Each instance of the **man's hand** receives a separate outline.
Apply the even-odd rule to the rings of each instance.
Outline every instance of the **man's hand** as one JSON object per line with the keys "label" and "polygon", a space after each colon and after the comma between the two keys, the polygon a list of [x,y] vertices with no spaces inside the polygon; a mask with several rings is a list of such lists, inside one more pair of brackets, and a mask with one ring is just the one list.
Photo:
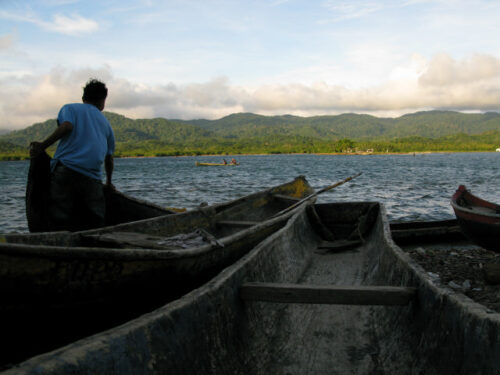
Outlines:
{"label": "man's hand", "polygon": [[111,182],[107,181],[106,180],[105,187],[113,191],[117,189],[115,187]]}
{"label": "man's hand", "polygon": [[43,146],[42,142],[31,142],[30,145],[30,157],[33,158],[37,157],[38,156],[42,153],[43,153],[45,149]]}

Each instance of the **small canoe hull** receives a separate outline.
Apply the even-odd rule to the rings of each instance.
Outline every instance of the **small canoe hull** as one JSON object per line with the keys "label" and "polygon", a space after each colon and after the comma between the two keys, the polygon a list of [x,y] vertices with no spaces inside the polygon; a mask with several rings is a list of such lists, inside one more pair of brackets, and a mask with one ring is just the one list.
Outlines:
{"label": "small canoe hull", "polygon": [[493,203],[482,199],[475,196],[468,191],[465,186],[460,185],[451,200],[451,205],[455,213],[458,222],[463,233],[471,240],[480,246],[496,252],[500,252],[500,221],[499,206]]}
{"label": "small canoe hull", "polygon": [[459,241],[464,239],[464,236],[456,219],[449,219],[451,220],[428,221],[398,222],[391,222],[390,227],[393,240],[399,244],[409,243],[417,241],[426,243],[429,242],[433,242],[437,240],[451,242]]}

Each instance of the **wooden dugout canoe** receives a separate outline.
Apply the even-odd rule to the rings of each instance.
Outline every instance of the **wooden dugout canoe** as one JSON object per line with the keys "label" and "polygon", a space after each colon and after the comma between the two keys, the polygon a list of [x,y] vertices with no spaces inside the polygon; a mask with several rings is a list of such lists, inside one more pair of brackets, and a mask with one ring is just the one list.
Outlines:
{"label": "wooden dugout canoe", "polygon": [[455,219],[451,219],[447,220],[425,221],[390,222],[391,235],[394,241],[399,244],[413,243],[417,242],[422,243],[431,243],[437,241],[444,242],[449,240],[450,243],[466,239],[463,235],[457,220]]}
{"label": "wooden dugout canoe", "polygon": [[[375,203],[336,203],[315,205],[316,216],[301,205],[285,226],[254,247],[251,251],[202,286],[152,312],[120,326],[27,361],[4,374],[28,374],[35,370],[45,374],[80,374],[95,373],[118,374],[185,374],[189,373],[218,374],[332,374],[367,374],[371,373],[400,374],[497,374],[500,367],[500,316],[437,284],[392,241],[384,208]],[[361,241],[361,244],[341,252],[330,251],[336,241],[326,243],[317,233],[317,217],[341,241]],[[283,302],[268,302],[274,298]]]}
{"label": "wooden dugout canoe", "polygon": [[454,211],[459,224],[464,234],[469,238],[480,246],[496,252],[500,252],[500,206],[477,197],[468,191],[464,185],[460,185],[452,197],[451,201],[451,205]]}
{"label": "wooden dugout canoe", "polygon": [[[66,232],[22,234],[8,234],[1,237],[0,250],[0,329],[4,342],[9,342],[9,347],[0,353],[1,364],[12,363],[124,322],[167,302],[202,284],[243,255],[259,242],[284,225],[291,214],[269,219],[273,215],[314,191],[302,176],[293,181],[225,203],[204,207],[175,215],[168,215],[89,231],[72,233]],[[200,229],[211,235],[207,238],[213,242],[203,242],[199,236],[183,241],[177,237],[172,242],[172,236],[191,233]]]}

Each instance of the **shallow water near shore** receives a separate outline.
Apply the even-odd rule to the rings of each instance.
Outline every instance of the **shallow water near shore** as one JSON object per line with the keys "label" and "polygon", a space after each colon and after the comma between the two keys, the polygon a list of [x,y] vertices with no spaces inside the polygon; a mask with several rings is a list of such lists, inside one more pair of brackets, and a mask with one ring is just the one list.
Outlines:
{"label": "shallow water near shore", "polygon": [[[349,201],[378,201],[384,204],[391,221],[427,220],[449,219],[454,217],[449,201],[459,184],[463,184],[475,194],[485,199],[500,203],[500,194],[497,189],[500,182],[500,153],[446,153],[398,155],[247,155],[225,156],[226,161],[235,156],[240,166],[196,167],[194,162],[222,162],[222,156],[143,158],[115,159],[114,184],[118,190],[137,198],[147,200],[165,207],[184,207],[191,210],[203,202],[214,204],[237,198],[290,180],[299,175],[304,175],[312,186],[317,190],[361,172],[361,176],[319,196],[318,202]],[[0,232],[28,232],[24,200],[29,161],[0,162]]]}

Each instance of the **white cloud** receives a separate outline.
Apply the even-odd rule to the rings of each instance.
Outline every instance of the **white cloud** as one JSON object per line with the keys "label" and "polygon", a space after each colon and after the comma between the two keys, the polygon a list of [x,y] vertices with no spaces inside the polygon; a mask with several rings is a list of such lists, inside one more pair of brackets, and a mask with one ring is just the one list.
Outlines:
{"label": "white cloud", "polygon": [[34,24],[46,30],[69,35],[76,35],[95,32],[100,28],[97,22],[91,19],[83,17],[75,13],[70,16],[60,14],[56,14],[53,16],[51,21],[47,21],[30,12],[20,15],[20,14],[4,11],[0,11],[0,19],[5,19],[14,21]]}
{"label": "white cloud", "polygon": [[461,85],[465,83],[483,83],[488,84],[492,79],[495,83],[500,77],[500,60],[492,56],[476,54],[467,59],[461,60],[456,60],[446,54],[442,53],[434,57],[430,63],[426,72],[420,77],[419,82],[422,86],[448,86]]}
{"label": "white cloud", "polygon": [[403,64],[394,67],[391,80],[363,87],[351,87],[319,81],[315,83],[295,83],[242,86],[232,85],[228,78],[220,77],[203,83],[146,85],[133,82],[115,76],[108,65],[98,69],[83,69],[72,71],[58,68],[42,76],[27,75],[23,76],[0,76],[0,128],[19,128],[28,126],[35,122],[55,117],[60,107],[67,102],[81,102],[82,86],[91,76],[100,79],[107,83],[109,90],[106,110],[116,112],[134,118],[147,118],[158,117],[187,119],[202,118],[214,119],[238,112],[250,112],[268,115],[291,114],[306,116],[351,112],[368,113],[380,116],[394,116],[425,109],[450,109],[467,111],[496,110],[500,109],[500,59],[486,55],[475,55],[463,60],[457,60],[441,53],[428,61],[416,54]]}
{"label": "white cloud", "polygon": [[61,106],[69,102],[81,102],[82,88],[87,80],[92,77],[109,80],[110,74],[106,67],[99,69],[84,69],[76,71],[67,71],[62,68],[56,68],[46,74],[38,76],[28,73],[22,75],[17,73],[0,75],[0,128],[14,129],[29,126],[35,122],[44,121],[50,118],[55,118]]}
{"label": "white cloud", "polygon": [[74,14],[70,17],[58,14],[53,16],[53,22],[45,23],[40,24],[49,30],[65,34],[74,35],[85,33],[91,33],[97,31],[99,27],[96,21]]}

